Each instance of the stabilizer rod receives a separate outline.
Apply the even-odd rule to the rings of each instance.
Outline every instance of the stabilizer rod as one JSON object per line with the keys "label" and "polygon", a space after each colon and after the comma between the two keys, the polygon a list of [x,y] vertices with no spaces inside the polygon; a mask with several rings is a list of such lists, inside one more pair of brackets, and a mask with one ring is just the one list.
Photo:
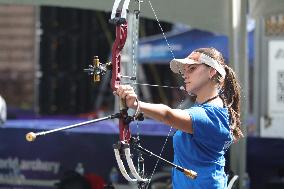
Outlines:
{"label": "stabilizer rod", "polygon": [[153,156],[164,162],[174,168],[184,173],[184,175],[192,179],[196,179],[197,175],[197,173],[195,171],[184,168],[173,163],[163,158],[144,148],[137,143],[136,139],[133,139],[132,137],[132,147],[150,156]]}
{"label": "stabilizer rod", "polygon": [[54,129],[46,131],[38,132],[39,133],[30,132],[26,134],[26,140],[30,142],[34,141],[38,136],[41,136],[49,134],[56,132],[61,131],[78,127],[83,126],[89,124],[98,122],[110,119],[118,118],[120,117],[120,113],[115,113],[117,114],[113,114],[106,117],[96,119],[83,122],[66,126],[59,128]]}

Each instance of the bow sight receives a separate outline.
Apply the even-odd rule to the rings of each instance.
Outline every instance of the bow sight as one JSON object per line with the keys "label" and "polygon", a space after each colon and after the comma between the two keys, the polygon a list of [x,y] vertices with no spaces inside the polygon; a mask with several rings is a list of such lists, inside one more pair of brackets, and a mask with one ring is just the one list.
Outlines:
{"label": "bow sight", "polygon": [[93,63],[93,65],[88,65],[90,66],[86,69],[84,69],[84,72],[86,72],[90,75],[93,75],[94,77],[94,81],[96,82],[100,81],[102,75],[103,75],[108,71],[106,70],[111,70],[112,68],[111,62],[106,63],[104,64],[100,62],[98,56],[94,56]]}

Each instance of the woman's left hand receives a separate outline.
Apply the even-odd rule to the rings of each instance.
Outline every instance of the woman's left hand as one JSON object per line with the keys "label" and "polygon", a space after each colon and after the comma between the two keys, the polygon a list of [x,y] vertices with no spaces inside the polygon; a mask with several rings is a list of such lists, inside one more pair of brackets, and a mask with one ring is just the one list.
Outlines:
{"label": "woman's left hand", "polygon": [[137,95],[134,90],[130,85],[120,85],[119,88],[113,93],[115,94],[122,98],[126,100],[126,103],[127,107],[134,109],[138,108],[137,107]]}

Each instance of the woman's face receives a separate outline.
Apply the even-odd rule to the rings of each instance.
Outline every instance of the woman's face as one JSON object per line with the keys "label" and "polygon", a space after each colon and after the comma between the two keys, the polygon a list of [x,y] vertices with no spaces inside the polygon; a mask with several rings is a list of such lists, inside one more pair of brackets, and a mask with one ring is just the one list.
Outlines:
{"label": "woman's face", "polygon": [[186,91],[189,93],[197,94],[200,89],[210,81],[210,74],[209,76],[210,71],[210,67],[209,67],[204,64],[192,64],[190,65],[184,65],[184,74],[183,74]]}

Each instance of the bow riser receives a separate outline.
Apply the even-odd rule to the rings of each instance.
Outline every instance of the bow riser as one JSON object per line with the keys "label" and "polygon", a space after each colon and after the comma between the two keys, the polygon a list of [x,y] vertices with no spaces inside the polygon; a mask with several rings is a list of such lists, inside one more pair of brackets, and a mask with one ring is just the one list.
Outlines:
{"label": "bow riser", "polygon": [[113,45],[112,50],[112,72],[111,87],[113,91],[117,90],[121,82],[121,72],[120,74],[121,68],[121,52],[125,44],[127,37],[127,23],[122,24],[116,25],[116,38]]}
{"label": "bow riser", "polygon": [[[123,22],[125,23],[117,23],[116,26],[116,38],[113,45],[112,50],[112,72],[111,87],[113,91],[116,91],[121,83],[121,52],[125,44],[127,37],[127,22]],[[128,116],[125,100],[121,99],[120,100],[120,108],[121,116],[119,119],[119,125],[120,141],[129,141],[131,136],[130,134],[129,125],[125,120]]]}

